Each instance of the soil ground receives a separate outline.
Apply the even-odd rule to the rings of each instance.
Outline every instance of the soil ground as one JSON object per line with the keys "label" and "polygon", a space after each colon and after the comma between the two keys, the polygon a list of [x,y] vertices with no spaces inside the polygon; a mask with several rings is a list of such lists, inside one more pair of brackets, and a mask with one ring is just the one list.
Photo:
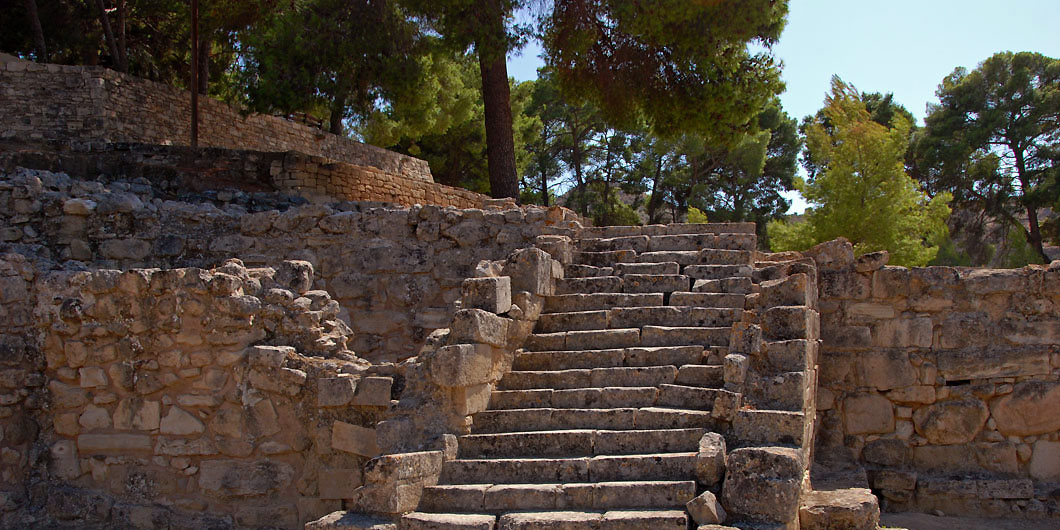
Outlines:
{"label": "soil ground", "polygon": [[929,530],[1060,530],[1060,520],[1054,519],[1037,520],[1025,519],[996,519],[965,517],[953,517],[949,516],[941,517],[929,514],[913,513],[882,513],[880,527],[888,529]]}

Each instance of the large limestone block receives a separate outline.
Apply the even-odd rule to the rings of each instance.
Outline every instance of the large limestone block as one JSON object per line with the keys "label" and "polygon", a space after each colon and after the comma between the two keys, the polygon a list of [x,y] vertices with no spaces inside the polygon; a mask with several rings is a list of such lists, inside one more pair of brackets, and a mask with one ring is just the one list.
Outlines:
{"label": "large limestone block", "polygon": [[846,238],[838,238],[838,239],[822,243],[804,252],[803,254],[814,259],[819,269],[826,271],[839,271],[849,269],[854,263],[854,254],[852,245]]}
{"label": "large limestone block", "polygon": [[331,445],[333,449],[369,457],[378,455],[380,450],[376,440],[376,429],[367,428],[340,421],[335,421],[332,428],[332,434]]}
{"label": "large limestone block", "polygon": [[389,377],[372,376],[365,377],[359,381],[352,402],[356,406],[389,406],[391,402],[393,378]]}
{"label": "large limestone block", "polygon": [[720,503],[712,492],[707,491],[686,503],[686,509],[696,523],[701,525],[706,524],[720,524],[725,522],[727,515]]}
{"label": "large limestone block", "polygon": [[1038,480],[1055,482],[1060,481],[1060,442],[1039,440],[1034,445],[1029,467],[1030,475]]}
{"label": "large limestone block", "polygon": [[939,375],[948,380],[961,380],[1050,374],[1052,369],[1048,352],[1038,348],[1025,349],[1019,348],[989,349],[976,348],[957,350],[941,350],[937,352],[937,360]]}
{"label": "large limestone block", "polygon": [[765,337],[770,340],[817,339],[819,332],[819,320],[817,312],[804,306],[778,306],[766,310],[762,317],[762,327]]}
{"label": "large limestone block", "polygon": [[171,406],[167,414],[161,418],[160,425],[160,431],[162,434],[175,435],[189,435],[201,433],[205,430],[204,423],[190,413],[175,406]]}
{"label": "large limestone block", "polygon": [[353,399],[356,388],[356,379],[348,377],[335,378],[322,378],[318,380],[317,407],[337,407],[344,406],[350,403]]}
{"label": "large limestone block", "polygon": [[991,407],[991,411],[999,431],[1004,435],[1028,436],[1054,432],[1060,429],[1060,384],[1051,382],[1026,382],[1015,385],[1013,392],[994,401]]}
{"label": "large limestone block", "polygon": [[424,513],[413,512],[402,517],[399,526],[400,530],[494,530],[496,517],[492,515],[468,514]]}
{"label": "large limestone block", "polygon": [[845,425],[847,434],[881,434],[893,432],[895,427],[895,419],[892,403],[886,398],[877,394],[854,394],[844,399],[843,404]]}
{"label": "large limestone block", "polygon": [[726,444],[724,438],[718,433],[709,432],[704,434],[700,440],[698,452],[696,456],[695,473],[697,482],[702,486],[710,488],[721,482],[725,473]]}
{"label": "large limestone block", "polygon": [[503,267],[503,274],[511,278],[511,288],[515,291],[527,291],[538,296],[549,296],[555,293],[555,282],[553,271],[552,257],[545,251],[535,248],[518,250],[508,257]]}
{"label": "large limestone block", "polygon": [[499,277],[473,278],[465,279],[462,283],[462,300],[465,308],[474,309],[480,309],[497,314],[507,313],[511,309],[512,303],[512,295],[511,278],[506,276]]}
{"label": "large limestone block", "polygon": [[288,463],[270,460],[203,460],[200,465],[199,478],[199,487],[210,494],[228,497],[246,497],[266,494],[289,487],[295,472]]}
{"label": "large limestone block", "polygon": [[798,505],[804,467],[800,452],[795,449],[775,447],[756,447],[733,450],[727,457],[727,473],[723,488],[723,502],[728,512],[748,519],[765,522],[786,523],[798,516]]}
{"label": "large limestone block", "polygon": [[450,327],[450,342],[457,343],[473,343],[488,344],[500,347],[505,346],[507,339],[510,320],[480,309],[463,309],[456,312]]}
{"label": "large limestone block", "polygon": [[930,443],[938,445],[963,444],[972,441],[986,422],[989,415],[989,411],[984,403],[977,399],[945,401],[917,409],[912,416],[917,433],[926,438]]}
{"label": "large limestone block", "polygon": [[760,299],[762,307],[787,306],[810,306],[815,299],[814,284],[806,273],[797,273],[782,279],[765,281],[761,283],[761,291],[762,295]]}
{"label": "large limestone block", "polygon": [[311,522],[305,524],[305,530],[398,530],[398,526],[389,520],[351,512],[341,511],[336,511]]}
{"label": "large limestone block", "polygon": [[827,491],[813,491],[805,495],[799,513],[800,528],[804,530],[875,530],[879,522],[880,511],[877,499],[868,488],[851,488]]}
{"label": "large limestone block", "polygon": [[312,287],[314,272],[313,265],[307,261],[289,260],[283,262],[277,270],[274,279],[281,287],[301,295],[310,290]]}
{"label": "large limestone block", "polygon": [[448,387],[464,387],[486,383],[490,378],[493,366],[492,348],[485,344],[458,344],[441,347],[429,362],[429,372],[433,380],[440,385]]}

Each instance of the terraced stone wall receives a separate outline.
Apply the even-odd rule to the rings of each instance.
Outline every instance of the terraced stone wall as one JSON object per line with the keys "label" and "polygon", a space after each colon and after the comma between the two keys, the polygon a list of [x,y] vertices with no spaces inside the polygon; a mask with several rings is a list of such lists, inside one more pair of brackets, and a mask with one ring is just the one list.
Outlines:
{"label": "terraced stone wall", "polygon": [[817,459],[853,459],[868,468],[870,482],[886,510],[940,511],[950,514],[980,514],[999,517],[1060,517],[1060,502],[1055,493],[1060,477],[1060,320],[1060,262],[1011,270],[962,269],[946,267],[909,268],[886,266],[886,254],[868,254],[855,260],[847,242],[833,242],[806,253],[818,259],[821,326],[820,378],[817,405],[819,429]]}
{"label": "terraced stone wall", "polygon": [[[71,179],[65,175],[34,171],[21,171],[0,179],[0,238],[4,247],[70,268],[213,267],[236,255],[248,266],[272,265],[286,259],[306,260],[314,265],[316,286],[327,290],[341,305],[340,318],[355,331],[350,346],[363,357],[375,361],[396,361],[415,355],[431,331],[446,326],[466,280],[480,260],[504,259],[514,249],[533,247],[540,235],[570,233],[578,224],[574,213],[560,208],[513,208],[502,202],[499,208],[461,210],[431,206],[400,208],[351,203],[313,204],[289,208],[290,203],[252,194],[228,192],[185,197],[185,201],[163,200],[164,194],[144,179],[107,183]],[[254,211],[279,205],[288,209]]]}
{"label": "terraced stone wall", "polygon": [[[118,142],[172,145],[188,145],[190,134],[190,95],[182,90],[100,67],[41,64],[23,61],[0,62],[0,139],[62,143],[78,145],[99,145]],[[203,146],[274,152],[297,151],[349,164],[376,168],[387,174],[428,182],[433,182],[428,164],[424,161],[358,142],[280,118],[255,114],[244,115],[239,109],[206,97],[200,99],[199,144]]]}

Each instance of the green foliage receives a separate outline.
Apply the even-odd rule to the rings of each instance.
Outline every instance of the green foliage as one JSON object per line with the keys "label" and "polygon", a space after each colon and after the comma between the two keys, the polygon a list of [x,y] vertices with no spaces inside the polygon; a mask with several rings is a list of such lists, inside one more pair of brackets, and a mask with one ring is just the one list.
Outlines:
{"label": "green foliage", "polygon": [[696,224],[703,224],[709,222],[706,214],[702,211],[694,207],[690,207],[688,213],[686,222]]}
{"label": "green foliage", "polygon": [[971,72],[960,67],[945,78],[936,93],[940,103],[929,107],[925,134],[916,139],[915,174],[930,191],[950,191],[958,203],[988,213],[996,222],[1017,228],[1024,226],[1021,217],[1028,222],[1023,235],[1041,258],[1045,259],[1038,217],[1038,209],[1055,204],[1060,193],[1057,184],[1060,179],[1060,119],[1060,61],[1040,54],[1001,52],[987,59]]}
{"label": "green foliage", "polygon": [[1030,264],[1041,264],[1046,263],[1034,247],[1028,243],[1023,228],[1018,227],[1011,227],[1004,242],[1004,248],[1001,250],[1003,258],[1002,268],[1020,268]]}
{"label": "green foliage", "polygon": [[874,122],[856,89],[834,76],[831,91],[823,110],[832,128],[815,123],[807,127],[807,146],[825,170],[799,188],[813,206],[806,214],[806,224],[780,225],[771,223],[770,239],[775,250],[802,250],[813,244],[843,236],[852,241],[857,254],[881,250],[890,251],[892,263],[909,266],[924,265],[936,256],[937,247],[932,245],[946,230],[945,220],[949,213],[949,194],[941,194],[929,199],[904,171],[903,162],[908,141],[910,125],[904,117],[897,116],[890,128]]}

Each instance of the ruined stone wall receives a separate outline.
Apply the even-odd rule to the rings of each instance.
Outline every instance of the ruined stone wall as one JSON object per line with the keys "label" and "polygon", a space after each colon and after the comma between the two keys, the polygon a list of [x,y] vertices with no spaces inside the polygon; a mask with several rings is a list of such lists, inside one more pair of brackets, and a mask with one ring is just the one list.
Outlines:
{"label": "ruined stone wall", "polygon": [[870,482],[887,510],[940,511],[1010,517],[1060,515],[1060,508],[1054,491],[1060,475],[1060,263],[1009,270],[962,269],[947,267],[908,268],[885,266],[886,254],[870,254],[854,260],[849,244],[839,242],[807,252],[818,259],[821,324],[820,379],[817,403],[819,436],[816,459],[852,458],[868,468]]}
{"label": "ruined stone wall", "polygon": [[577,224],[573,212],[558,208],[457,209],[428,206],[404,208],[376,207],[347,203],[306,205],[287,209],[252,212],[256,200],[244,194],[215,194],[192,203],[162,200],[149,181],[103,183],[71,179],[61,174],[25,171],[0,180],[0,239],[5,246],[71,267],[127,269],[137,267],[213,267],[236,255],[249,266],[268,265],[287,259],[307,260],[315,266],[317,287],[328,290],[343,307],[340,316],[355,332],[350,348],[371,361],[396,361],[416,354],[430,332],[446,325],[462,285],[480,259],[503,259],[514,249],[532,247],[540,234],[570,233]]}
{"label": "ruined stone wall", "polygon": [[[99,67],[44,64],[17,61],[0,63],[0,139],[97,145],[118,142],[175,145],[187,145],[190,137],[190,95],[182,90]],[[240,110],[211,98],[200,98],[199,142],[201,146],[276,152],[298,151],[358,166],[374,167],[387,174],[428,182],[433,180],[426,162],[279,118],[255,114],[243,115]]]}

